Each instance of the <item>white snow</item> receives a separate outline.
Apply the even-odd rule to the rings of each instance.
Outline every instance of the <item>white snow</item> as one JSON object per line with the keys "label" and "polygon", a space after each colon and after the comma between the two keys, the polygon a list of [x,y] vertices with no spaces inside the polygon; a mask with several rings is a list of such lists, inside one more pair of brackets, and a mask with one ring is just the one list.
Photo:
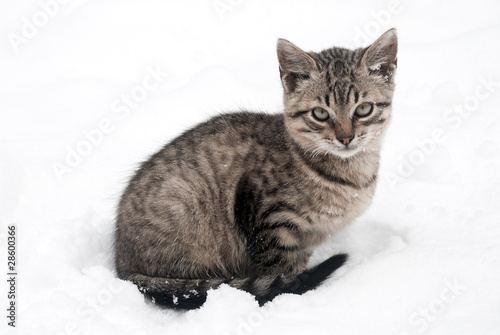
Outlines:
{"label": "white snow", "polygon": [[[1,334],[392,334],[500,334],[500,70],[500,5],[495,1],[331,1],[234,1],[76,0],[4,1],[0,6],[1,37],[0,88],[0,257],[5,278],[0,281]],[[379,183],[374,202],[366,214],[314,253],[312,265],[338,252],[349,252],[350,262],[320,288],[301,296],[283,295],[261,309],[250,294],[225,286],[211,292],[203,308],[188,312],[165,311],[146,301],[134,285],[117,279],[113,266],[113,223],[118,198],[139,163],[183,131],[217,113],[241,108],[279,112],[283,106],[275,46],[278,37],[286,38],[303,49],[316,51],[333,46],[366,46],[393,25],[398,29],[399,47],[393,119],[385,138]],[[8,225],[17,224],[18,249],[17,328],[7,327],[6,238]]]}

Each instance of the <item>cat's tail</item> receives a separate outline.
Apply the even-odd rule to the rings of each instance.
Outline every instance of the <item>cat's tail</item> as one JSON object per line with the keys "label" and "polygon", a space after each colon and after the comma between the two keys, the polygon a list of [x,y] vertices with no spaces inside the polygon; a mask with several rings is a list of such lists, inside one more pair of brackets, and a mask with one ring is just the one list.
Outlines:
{"label": "cat's tail", "polygon": [[136,284],[141,292],[151,299],[154,303],[159,305],[177,309],[195,309],[201,307],[206,300],[208,290],[219,286],[224,283],[236,288],[246,291],[254,295],[261,306],[266,303],[274,299],[277,295],[285,293],[302,294],[310,290],[314,289],[330,276],[333,272],[344,264],[347,259],[347,255],[343,254],[339,254],[331,257],[318,265],[297,275],[289,276],[277,275],[273,276],[269,275],[258,277],[223,279],[178,279],[151,277],[138,274],[129,276],[127,279]]}

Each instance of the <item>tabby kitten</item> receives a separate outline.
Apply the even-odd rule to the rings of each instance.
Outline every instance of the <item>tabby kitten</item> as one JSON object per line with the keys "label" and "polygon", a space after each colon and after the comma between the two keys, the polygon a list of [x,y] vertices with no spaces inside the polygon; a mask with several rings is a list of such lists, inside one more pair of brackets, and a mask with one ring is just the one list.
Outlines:
{"label": "tabby kitten", "polygon": [[281,293],[301,293],[316,287],[346,261],[346,255],[336,255],[310,270],[305,269],[314,247],[358,217],[370,204],[376,185],[382,134],[390,118],[396,66],[397,41],[396,30],[386,32],[369,47],[352,50],[334,48],[318,52],[305,52],[286,40],[279,39],[277,46],[285,109],[283,114],[241,112],[219,115],[182,134],[145,162],[130,182],[120,201],[116,226],[116,266],[119,277],[134,282],[144,294],[158,304],[183,309],[197,308],[203,304],[208,290],[223,283],[252,293],[261,305]]}

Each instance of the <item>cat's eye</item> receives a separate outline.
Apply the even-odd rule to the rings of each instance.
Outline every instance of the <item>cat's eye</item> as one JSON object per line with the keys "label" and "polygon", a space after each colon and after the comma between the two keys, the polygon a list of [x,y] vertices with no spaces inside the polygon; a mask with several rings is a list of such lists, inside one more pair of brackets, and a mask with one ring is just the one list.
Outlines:
{"label": "cat's eye", "polygon": [[356,107],[355,114],[356,115],[360,117],[365,117],[369,115],[370,115],[373,110],[373,105],[370,103],[366,103],[363,103]]}
{"label": "cat's eye", "polygon": [[329,113],[325,110],[322,108],[315,108],[312,110],[312,114],[315,119],[319,121],[326,121],[329,117]]}

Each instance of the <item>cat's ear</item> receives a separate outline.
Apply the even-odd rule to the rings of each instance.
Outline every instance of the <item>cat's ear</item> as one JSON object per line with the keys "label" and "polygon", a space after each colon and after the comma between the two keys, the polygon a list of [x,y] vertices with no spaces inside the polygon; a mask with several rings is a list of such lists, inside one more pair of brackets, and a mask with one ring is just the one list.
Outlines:
{"label": "cat's ear", "polygon": [[392,80],[394,74],[397,66],[397,52],[398,46],[396,29],[392,28],[386,32],[376,40],[373,44],[368,47],[363,56],[361,62],[361,66],[365,67],[369,74],[380,76],[387,81]]}
{"label": "cat's ear", "polygon": [[310,78],[312,73],[318,71],[318,66],[313,58],[294,44],[284,39],[279,39],[277,45],[277,50],[281,80],[284,88],[287,93],[291,93],[295,91],[299,82]]}

